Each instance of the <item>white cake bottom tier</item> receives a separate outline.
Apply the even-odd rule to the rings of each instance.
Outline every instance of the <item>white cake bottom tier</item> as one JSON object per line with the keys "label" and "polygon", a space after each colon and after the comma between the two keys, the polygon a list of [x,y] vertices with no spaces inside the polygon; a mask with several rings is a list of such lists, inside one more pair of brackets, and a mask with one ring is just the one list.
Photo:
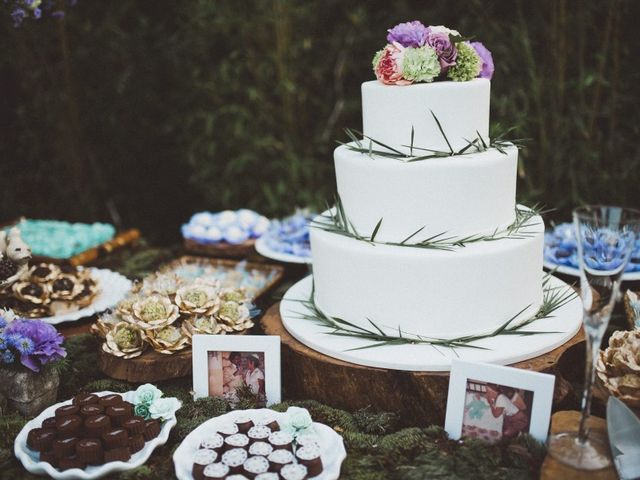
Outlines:
{"label": "white cake bottom tier", "polygon": [[358,233],[364,236],[370,236],[378,222],[383,219],[377,235],[378,240],[400,242],[420,228],[425,228],[411,240],[419,241],[444,232],[448,236],[463,236],[490,232],[496,228],[510,225],[514,221],[518,149],[512,146],[504,149],[504,153],[494,149],[472,154],[429,159],[407,163],[393,158],[373,157],[353,151],[346,146],[340,146],[334,152],[337,186],[346,214]]}
{"label": "white cake bottom tier", "polygon": [[540,217],[534,217],[526,229],[525,238],[510,238],[494,241],[483,241],[450,251],[372,244],[315,228],[311,228],[311,241],[316,304],[325,314],[370,328],[369,319],[377,324],[409,333],[440,338],[453,338],[466,335],[489,333],[520,312],[518,319],[528,318],[536,313],[542,302],[542,262],[544,224]]}

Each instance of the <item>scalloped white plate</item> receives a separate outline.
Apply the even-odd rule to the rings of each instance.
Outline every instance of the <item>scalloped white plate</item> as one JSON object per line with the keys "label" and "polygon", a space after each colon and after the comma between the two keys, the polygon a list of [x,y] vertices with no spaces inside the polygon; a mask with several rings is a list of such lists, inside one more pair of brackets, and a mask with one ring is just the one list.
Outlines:
{"label": "scalloped white plate", "polygon": [[69,322],[76,321],[94,314],[102,312],[116,305],[119,301],[123,299],[132,287],[132,282],[121,274],[107,269],[90,268],[92,277],[97,283],[100,290],[91,304],[84,308],[74,311],[49,317],[45,317],[40,320],[50,324],[55,325],[65,322]]}
{"label": "scalloped white plate", "polygon": [[[98,466],[90,466],[83,470],[77,469],[71,469],[64,471],[57,470],[49,463],[39,461],[39,454],[29,449],[26,444],[27,435],[30,430],[41,426],[43,420],[54,415],[55,411],[58,407],[71,404],[72,399],[50,406],[25,425],[16,438],[14,444],[14,454],[22,463],[25,469],[31,473],[40,475],[45,474],[55,479],[68,480],[93,480],[112,473],[120,472],[136,468],[144,464],[148,459],[155,448],[165,444],[168,439],[170,431],[177,423],[175,417],[162,423],[161,432],[157,437],[146,443],[143,449],[131,456],[128,462],[117,461]],[[134,390],[121,394],[126,401],[132,401],[135,394]],[[96,393],[99,397],[116,392],[105,391]]]}
{"label": "scalloped white plate", "polygon": [[[233,420],[236,416],[247,415],[252,418],[269,413],[278,421],[283,420],[287,413],[264,409],[238,410],[210,419],[199,426],[188,435],[176,450],[173,456],[176,476],[180,480],[193,480],[192,470],[193,464],[193,455],[204,438],[218,427]],[[328,426],[316,422],[312,423],[316,431],[322,451],[321,457],[323,465],[323,470],[321,474],[313,478],[313,480],[337,480],[340,476],[341,465],[346,457],[346,452],[341,436]]]}
{"label": "scalloped white plate", "polygon": [[255,243],[255,248],[258,253],[264,257],[286,263],[307,264],[312,264],[312,257],[304,257],[282,252],[278,252],[269,248],[263,236],[257,239]]}
{"label": "scalloped white plate", "polygon": [[[571,266],[563,265],[559,265],[545,259],[543,262],[543,267],[548,270],[567,275],[577,277],[579,278],[580,274],[580,270]],[[623,275],[623,281],[635,281],[640,280],[640,272],[625,272]]]}

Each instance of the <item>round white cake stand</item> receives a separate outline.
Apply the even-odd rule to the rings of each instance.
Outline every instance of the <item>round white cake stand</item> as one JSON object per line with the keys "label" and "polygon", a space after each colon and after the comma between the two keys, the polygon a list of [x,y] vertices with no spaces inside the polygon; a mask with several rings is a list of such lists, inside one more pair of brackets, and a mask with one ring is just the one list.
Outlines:
{"label": "round white cake stand", "polygon": [[309,264],[313,261],[311,257],[303,257],[288,253],[279,252],[271,249],[268,245],[264,236],[257,239],[255,243],[255,248],[258,253],[264,257],[285,263],[304,264]]}
{"label": "round white cake stand", "polygon": [[[410,371],[450,371],[451,359],[456,358],[468,361],[507,365],[530,359],[544,354],[560,346],[571,339],[582,326],[582,303],[577,295],[548,318],[538,320],[523,328],[523,331],[535,331],[554,332],[531,335],[502,335],[476,341],[471,344],[484,349],[459,347],[454,349],[427,345],[388,345],[371,348],[357,349],[371,344],[371,342],[363,339],[331,335],[331,329],[308,319],[302,319],[300,313],[306,313],[306,307],[299,301],[306,301],[310,299],[312,287],[312,276],[307,276],[292,286],[286,293],[280,305],[280,312],[283,323],[288,332],[300,342],[321,353],[340,360],[370,367]],[[555,277],[550,277],[549,287],[571,289],[570,286]],[[397,335],[396,331],[388,329],[389,335]]]}

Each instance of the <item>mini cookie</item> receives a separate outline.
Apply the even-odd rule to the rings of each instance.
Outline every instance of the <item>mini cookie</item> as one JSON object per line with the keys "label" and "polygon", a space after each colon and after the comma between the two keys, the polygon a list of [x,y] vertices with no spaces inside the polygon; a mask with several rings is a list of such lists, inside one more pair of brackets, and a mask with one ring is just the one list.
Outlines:
{"label": "mini cookie", "polygon": [[239,431],[238,426],[234,423],[227,423],[218,428],[218,433],[225,437],[235,434],[239,433]]}
{"label": "mini cookie", "polygon": [[321,458],[321,448],[316,444],[310,443],[305,446],[297,449],[295,455],[299,463],[307,467],[309,476],[314,477],[320,474],[323,470],[323,466]]}
{"label": "mini cookie", "polygon": [[268,442],[257,441],[250,445],[249,450],[249,454],[253,456],[255,455],[267,457],[273,452],[273,448]]}
{"label": "mini cookie", "polygon": [[249,430],[247,434],[251,442],[260,441],[268,441],[269,435],[272,433],[270,428],[266,426],[262,425],[256,425]]}
{"label": "mini cookie", "polygon": [[243,466],[243,472],[247,477],[253,478],[258,475],[262,473],[266,473],[269,469],[269,462],[265,457],[261,456],[253,456],[246,460]]}
{"label": "mini cookie", "polygon": [[234,420],[234,422],[237,426],[240,433],[246,434],[249,430],[250,428],[254,426],[254,424],[250,417],[249,417],[245,415],[240,415],[242,416],[237,416]]}
{"label": "mini cookie", "polygon": [[266,472],[268,473],[263,473],[256,476],[254,480],[279,480],[280,478],[278,474],[274,472]]}
{"label": "mini cookie", "polygon": [[238,473],[242,470],[242,466],[247,459],[248,458],[248,454],[246,450],[240,448],[237,448],[226,451],[222,456],[222,463],[226,464],[230,469],[230,473]]}
{"label": "mini cookie", "polygon": [[226,464],[222,463],[213,463],[205,467],[203,473],[205,480],[215,480],[227,478],[230,470]]}
{"label": "mini cookie", "polygon": [[278,431],[270,434],[268,438],[269,443],[273,446],[274,450],[283,449],[293,451],[293,447],[292,444],[293,440],[293,436],[289,433],[284,431]]}
{"label": "mini cookie", "polygon": [[224,438],[221,434],[217,433],[213,433],[215,434],[210,435],[203,439],[200,445],[201,448],[214,450],[220,454],[225,443]]}
{"label": "mini cookie", "polygon": [[275,450],[268,456],[268,460],[270,464],[270,471],[276,472],[280,472],[283,466],[291,463],[295,460],[293,453],[287,450],[279,449],[280,450]]}
{"label": "mini cookie", "polygon": [[282,467],[281,471],[279,473],[283,480],[305,480],[308,475],[307,469],[304,465],[300,464],[289,464]]}
{"label": "mini cookie", "polygon": [[215,451],[208,449],[199,449],[194,455],[192,473],[195,480],[202,480],[204,477],[204,470],[206,466],[216,462],[218,455]]}
{"label": "mini cookie", "polygon": [[224,439],[225,445],[225,450],[229,450],[239,448],[247,449],[249,444],[249,438],[244,434],[239,433],[229,436]]}

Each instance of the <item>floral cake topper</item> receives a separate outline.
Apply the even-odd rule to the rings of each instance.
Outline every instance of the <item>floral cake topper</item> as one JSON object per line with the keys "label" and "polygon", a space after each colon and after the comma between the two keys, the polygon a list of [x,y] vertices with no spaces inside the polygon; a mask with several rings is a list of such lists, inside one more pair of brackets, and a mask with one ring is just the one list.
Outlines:
{"label": "floral cake topper", "polygon": [[464,39],[458,31],[442,26],[425,26],[418,20],[399,24],[388,30],[387,45],[375,54],[372,63],[377,79],[383,83],[391,85],[409,85],[413,83],[430,82],[437,80],[468,81],[478,77],[490,79],[495,71],[491,53],[481,42],[470,42]]}

